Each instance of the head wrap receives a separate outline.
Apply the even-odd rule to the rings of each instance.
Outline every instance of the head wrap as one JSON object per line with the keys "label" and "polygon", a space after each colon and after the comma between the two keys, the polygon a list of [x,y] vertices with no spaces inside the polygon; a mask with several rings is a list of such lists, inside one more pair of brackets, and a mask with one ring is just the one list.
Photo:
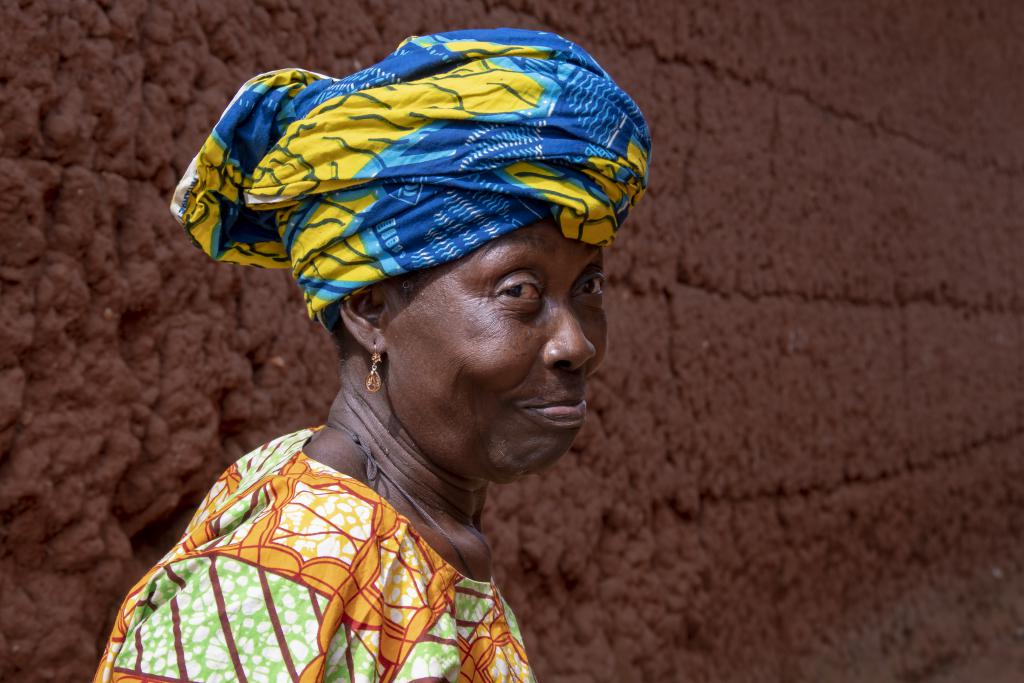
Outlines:
{"label": "head wrap", "polygon": [[171,209],[196,245],[216,260],[267,267],[290,267],[304,294],[309,313],[330,328],[337,320],[337,303],[350,294],[385,278],[449,262],[512,230],[553,217],[566,237],[601,246],[610,244],[628,212],[646,189],[651,140],[646,122],[636,104],[582,48],[554,34],[523,30],[500,29],[460,31],[408,39],[380,63],[340,80],[297,69],[275,71],[252,78],[236,94],[177,187]]}

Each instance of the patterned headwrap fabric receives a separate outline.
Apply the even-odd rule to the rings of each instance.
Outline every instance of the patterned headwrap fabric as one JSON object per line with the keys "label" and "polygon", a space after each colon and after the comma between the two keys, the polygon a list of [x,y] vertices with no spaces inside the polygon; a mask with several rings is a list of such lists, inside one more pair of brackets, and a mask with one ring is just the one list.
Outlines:
{"label": "patterned headwrap fabric", "polygon": [[331,329],[337,320],[337,303],[355,291],[386,278],[452,261],[494,238],[552,216],[567,237],[602,246],[610,244],[624,218],[646,189],[651,140],[647,124],[635,103],[582,48],[556,35],[524,30],[501,29],[460,31],[408,39],[380,63],[340,80],[293,68],[256,76],[238,91],[177,187],[171,209],[198,247],[215,259],[265,267],[290,267],[303,291],[309,313]]}

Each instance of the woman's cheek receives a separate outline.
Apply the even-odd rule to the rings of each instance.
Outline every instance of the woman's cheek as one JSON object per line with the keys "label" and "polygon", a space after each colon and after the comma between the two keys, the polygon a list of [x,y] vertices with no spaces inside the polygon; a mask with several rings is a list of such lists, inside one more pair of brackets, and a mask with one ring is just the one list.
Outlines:
{"label": "woman's cheek", "polygon": [[506,315],[495,314],[491,310],[476,319],[467,338],[470,342],[467,346],[466,366],[476,381],[493,390],[507,390],[519,386],[528,375],[539,352],[538,346],[540,336],[534,326]]}
{"label": "woman's cheek", "polygon": [[508,345],[499,346],[483,349],[468,362],[465,373],[467,382],[476,387],[475,393],[482,392],[493,395],[500,395],[520,387],[528,376],[531,366],[529,353],[520,347]]}

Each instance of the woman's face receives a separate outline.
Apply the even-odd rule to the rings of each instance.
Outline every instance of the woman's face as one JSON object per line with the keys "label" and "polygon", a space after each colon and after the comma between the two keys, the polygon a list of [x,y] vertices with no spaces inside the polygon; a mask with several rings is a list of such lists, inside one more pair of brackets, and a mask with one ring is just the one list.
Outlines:
{"label": "woman's face", "polygon": [[387,357],[383,372],[392,409],[418,447],[439,466],[460,476],[505,482],[551,464],[567,450],[586,416],[585,380],[601,364],[606,348],[606,321],[602,298],[602,250],[564,237],[553,221],[544,221],[494,240],[467,256],[430,273],[401,304],[397,286],[387,298],[391,313],[381,327]]}

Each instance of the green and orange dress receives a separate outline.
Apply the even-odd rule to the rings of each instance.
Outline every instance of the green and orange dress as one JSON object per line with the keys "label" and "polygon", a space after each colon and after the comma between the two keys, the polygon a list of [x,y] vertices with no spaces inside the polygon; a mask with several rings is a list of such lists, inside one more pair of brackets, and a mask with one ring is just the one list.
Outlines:
{"label": "green and orange dress", "polygon": [[94,681],[225,681],[376,682],[437,681],[466,682],[533,681],[516,620],[494,584],[464,578],[425,543],[405,518],[368,486],[304,455],[303,447],[315,430],[304,430],[278,438],[241,458],[217,480],[178,544],[132,588],[120,609]]}

